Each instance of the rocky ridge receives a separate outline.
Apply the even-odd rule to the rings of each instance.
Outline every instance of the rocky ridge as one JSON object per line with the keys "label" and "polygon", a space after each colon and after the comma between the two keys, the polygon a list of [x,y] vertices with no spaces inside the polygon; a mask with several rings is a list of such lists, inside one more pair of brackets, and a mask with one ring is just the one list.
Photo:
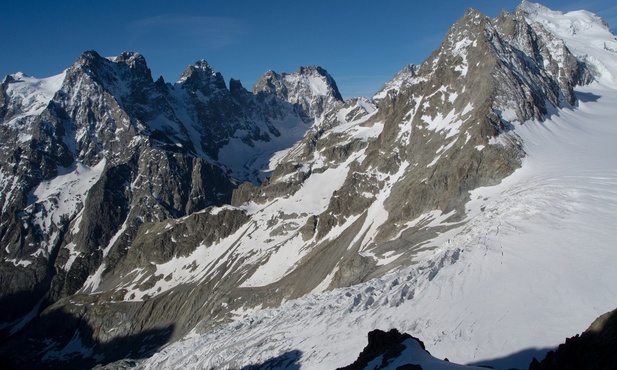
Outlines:
{"label": "rocky ridge", "polygon": [[[25,314],[38,304],[46,305],[83,289],[87,277],[109,270],[125,256],[141,225],[159,220],[174,219],[202,210],[209,206],[229,203],[232,191],[240,181],[258,181],[257,173],[268,169],[254,157],[263,155],[261,145],[272,151],[301,136],[312,125],[300,116],[301,109],[288,102],[266,94],[252,95],[234,80],[229,91],[222,77],[203,60],[189,66],[175,85],[153,80],[144,58],[136,53],[126,52],[115,58],[103,58],[93,51],[86,52],[63,74],[44,80],[37,80],[20,74],[3,79],[2,169],[2,188],[3,214],[0,235],[2,239],[2,298],[11,300],[3,314],[3,320],[8,323]],[[236,150],[244,150],[246,164],[236,169],[229,156],[219,161],[219,152],[233,145]],[[25,297],[13,302],[13,295]]]}

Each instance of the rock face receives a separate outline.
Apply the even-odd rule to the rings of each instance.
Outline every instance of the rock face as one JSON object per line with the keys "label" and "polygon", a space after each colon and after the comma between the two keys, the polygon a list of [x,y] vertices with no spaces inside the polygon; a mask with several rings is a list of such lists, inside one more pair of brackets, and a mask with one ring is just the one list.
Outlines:
{"label": "rock face", "polygon": [[301,67],[294,73],[290,74],[284,73],[280,75],[273,71],[269,71],[261,77],[252,90],[253,94],[257,94],[263,92],[273,94],[283,101],[287,101],[301,108],[300,111],[305,113],[307,118],[314,119],[319,117],[325,112],[330,111],[338,105],[343,99],[333,78],[322,67]]}
{"label": "rock face", "polygon": [[[127,357],[137,358],[192,331],[207,331],[254,307],[271,307],[306,294],[362,282],[413,264],[419,251],[431,249],[433,238],[464,221],[469,190],[498,183],[518,167],[525,152],[510,127],[530,119],[540,119],[556,108],[575,103],[572,87],[590,80],[586,67],[538,25],[528,25],[521,11],[491,19],[471,9],[449,31],[440,47],[422,65],[405,67],[371,99],[355,98],[344,103],[332,77],[321,67],[302,67],[292,74],[267,72],[249,93],[236,79],[227,87],[222,76],[203,60],[187,68],[175,85],[153,79],[142,55],[128,52],[109,59],[87,51],[63,74],[40,81],[20,74],[5,77],[0,86],[0,198],[2,202],[0,268],[0,325],[6,339],[0,354],[17,353],[15,364],[27,366],[31,361],[105,363]],[[150,338],[140,348],[125,345],[135,338]],[[60,320],[72,324],[58,329]]]}

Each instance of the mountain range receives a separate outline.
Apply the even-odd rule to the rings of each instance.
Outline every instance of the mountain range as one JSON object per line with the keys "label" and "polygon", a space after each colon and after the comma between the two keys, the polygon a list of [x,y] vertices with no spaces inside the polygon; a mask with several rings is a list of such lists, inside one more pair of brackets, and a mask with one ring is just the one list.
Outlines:
{"label": "mountain range", "polygon": [[336,368],[351,364],[363,347],[367,331],[396,328],[422,338],[429,351],[465,364],[509,356],[508,366],[526,366],[600,315],[617,307],[614,224],[617,217],[614,114],[617,95],[617,40],[603,20],[585,11],[562,13],[525,1],[513,12],[490,18],[470,8],[449,30],[440,46],[421,65],[407,65],[372,97],[343,100],[333,77],[322,67],[305,66],[292,73],[266,72],[249,92],[234,78],[228,82],[203,59],[188,67],[175,84],[153,79],[144,57],[132,51],[110,58],[88,50],[60,75],[37,80],[22,73],[6,76],[0,84],[0,307],[0,358],[15,368],[90,368],[95,366],[156,368],[279,368]]}

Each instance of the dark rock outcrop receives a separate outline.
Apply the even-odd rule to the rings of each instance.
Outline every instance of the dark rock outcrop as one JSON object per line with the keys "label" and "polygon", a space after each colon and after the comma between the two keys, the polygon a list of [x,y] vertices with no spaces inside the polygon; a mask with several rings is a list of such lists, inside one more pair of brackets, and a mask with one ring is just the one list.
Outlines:
{"label": "dark rock outcrop", "polygon": [[529,365],[529,370],[600,370],[617,369],[617,309],[616,309],[597,318],[582,334],[569,338],[554,351],[550,351],[543,360],[539,361],[534,358],[533,362]]}
{"label": "dark rock outcrop", "polygon": [[[366,369],[368,364],[382,356],[381,364],[373,369],[381,369],[387,367],[389,362],[401,355],[402,352],[405,348],[404,342],[409,339],[416,340],[424,351],[425,349],[423,342],[406,333],[401,333],[396,329],[392,329],[387,332],[377,329],[368,333],[368,344],[360,354],[355,362],[347,366],[337,369],[340,370],[362,370]],[[409,363],[402,369],[423,369],[420,365]]]}

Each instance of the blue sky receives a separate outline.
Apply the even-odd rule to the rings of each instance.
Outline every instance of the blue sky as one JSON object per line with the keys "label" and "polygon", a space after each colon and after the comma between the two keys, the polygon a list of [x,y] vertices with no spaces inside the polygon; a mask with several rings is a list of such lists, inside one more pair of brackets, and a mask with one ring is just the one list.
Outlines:
{"label": "blue sky", "polygon": [[[155,79],[161,75],[169,82],[175,82],[186,67],[203,58],[228,81],[232,78],[241,80],[248,89],[269,69],[279,72],[292,72],[302,65],[321,65],[334,77],[344,98],[372,95],[407,63],[421,63],[441,42],[449,26],[462,16],[469,6],[491,16],[497,16],[503,8],[513,12],[519,0],[493,0],[424,2],[407,0],[366,1],[362,0],[265,1],[245,0],[212,1],[106,0],[72,2],[54,1],[4,0],[0,6],[0,31],[3,36],[0,69],[1,76],[20,71],[39,78],[55,75],[71,65],[83,51],[94,49],[104,56],[114,56],[126,50],[136,51],[144,55]],[[603,17],[616,32],[617,4],[604,0],[571,1],[545,0],[543,4],[554,10],[564,11],[586,9]]]}

